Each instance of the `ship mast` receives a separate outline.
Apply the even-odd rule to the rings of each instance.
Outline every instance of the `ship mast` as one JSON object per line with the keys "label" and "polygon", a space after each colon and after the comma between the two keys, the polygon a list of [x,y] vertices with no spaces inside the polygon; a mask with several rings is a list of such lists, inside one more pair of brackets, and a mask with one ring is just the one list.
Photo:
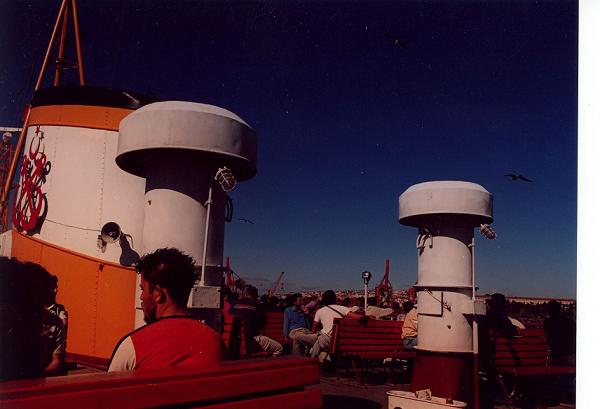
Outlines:
{"label": "ship mast", "polygon": [[[77,11],[77,4],[76,0],[62,0],[52,33],[37,81],[35,86],[34,91],[38,91],[42,86],[43,82],[50,60],[53,51],[56,47],[57,34],[60,26],[60,38],[58,42],[58,50],[54,60],[55,66],[53,82],[53,86],[57,87],[61,85],[63,74],[65,70],[77,68],[79,76],[79,83],[81,86],[85,85],[83,62],[81,47],[78,16]],[[0,220],[7,220],[8,203],[14,172],[22,150],[25,137],[29,123],[30,110],[28,105],[25,115],[19,138],[11,158],[8,154],[0,158],[4,162],[0,164],[0,168],[8,168],[0,200]],[[69,22],[71,16],[73,27],[73,33],[76,51],[76,63],[65,60],[65,48]],[[8,222],[0,224],[0,232],[8,230]],[[6,166],[9,161],[10,165]]]}

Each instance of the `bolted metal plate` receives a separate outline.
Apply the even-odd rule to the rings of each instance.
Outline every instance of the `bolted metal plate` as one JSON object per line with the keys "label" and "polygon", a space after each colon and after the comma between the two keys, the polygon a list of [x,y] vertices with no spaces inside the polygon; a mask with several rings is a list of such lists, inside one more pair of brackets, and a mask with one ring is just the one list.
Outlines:
{"label": "bolted metal plate", "polygon": [[215,286],[194,286],[191,291],[190,296],[188,300],[188,308],[208,308],[212,309],[216,308],[220,308],[221,292],[221,287]]}

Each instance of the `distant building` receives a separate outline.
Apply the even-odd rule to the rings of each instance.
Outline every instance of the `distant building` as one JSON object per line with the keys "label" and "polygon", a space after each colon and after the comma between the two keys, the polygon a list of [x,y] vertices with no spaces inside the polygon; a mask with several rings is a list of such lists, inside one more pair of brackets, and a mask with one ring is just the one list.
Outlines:
{"label": "distant building", "polygon": [[[534,297],[518,296],[506,295],[507,302],[516,302],[526,304],[543,304],[553,300],[558,302],[562,305],[568,305],[576,303],[576,299],[564,298],[540,297]],[[491,298],[491,294],[486,294],[484,295],[477,295],[476,298],[482,300],[487,300]]]}

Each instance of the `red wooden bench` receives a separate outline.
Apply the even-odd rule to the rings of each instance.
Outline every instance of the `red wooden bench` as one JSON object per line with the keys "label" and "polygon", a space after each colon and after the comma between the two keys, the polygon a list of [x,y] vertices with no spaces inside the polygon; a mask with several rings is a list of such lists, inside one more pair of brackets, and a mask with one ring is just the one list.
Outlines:
{"label": "red wooden bench", "polygon": [[225,344],[226,350],[225,356],[227,360],[233,360],[245,358],[247,354],[246,347],[245,337],[243,336],[242,319],[239,317],[224,313],[223,318],[222,332],[221,334]]}
{"label": "red wooden bench", "polygon": [[210,368],[198,369],[169,368],[153,371],[100,373],[16,381],[0,383],[0,405],[3,409],[24,408],[127,408],[172,407],[183,408],[200,407],[214,409],[266,409],[270,408],[309,409],[322,407],[318,360],[291,356],[274,359],[263,359],[223,362]]}
{"label": "red wooden bench", "polygon": [[265,327],[262,334],[284,345],[290,343],[283,337],[283,324],[284,312],[280,311],[270,311],[266,313],[267,319]]}
{"label": "red wooden bench", "polygon": [[403,321],[381,320],[370,319],[365,321],[335,318],[330,352],[335,358],[339,367],[345,361],[350,360],[357,380],[362,384],[369,364],[377,362],[382,365],[385,358],[391,358],[389,379],[390,381],[394,366],[394,362],[399,359],[406,360],[414,359],[417,354],[413,351],[404,351],[401,337]]}
{"label": "red wooden bench", "polygon": [[507,403],[514,406],[522,391],[535,389],[532,385],[532,379],[543,378],[543,382],[547,384],[548,379],[563,376],[574,376],[577,369],[573,366],[553,364],[549,357],[549,350],[543,329],[525,329],[514,337],[497,337],[492,341],[494,345],[493,359],[493,366],[497,374],[497,378],[505,396]]}
{"label": "red wooden bench", "polygon": [[[246,340],[243,329],[244,324],[243,319],[229,315],[224,315],[223,328],[222,335],[226,345],[229,359],[239,359],[271,356],[266,352],[258,350],[254,344]],[[290,354],[292,351],[292,344],[291,340],[283,336],[283,327],[284,311],[268,311],[266,314],[267,319],[262,334],[280,343],[284,348],[284,354]],[[314,317],[310,316],[311,321]]]}
{"label": "red wooden bench", "polygon": [[[227,359],[263,358],[271,356],[271,354],[260,349],[257,343],[246,339],[245,335],[243,318],[230,315],[224,315],[222,336],[226,346],[226,353]],[[267,322],[263,334],[281,343],[285,347],[282,330],[283,328],[283,313],[275,312],[267,312]]]}

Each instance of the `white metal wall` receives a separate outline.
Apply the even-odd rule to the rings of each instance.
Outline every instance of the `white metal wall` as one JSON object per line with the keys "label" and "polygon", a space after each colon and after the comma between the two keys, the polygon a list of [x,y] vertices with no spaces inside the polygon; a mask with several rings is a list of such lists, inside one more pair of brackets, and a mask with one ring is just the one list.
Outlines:
{"label": "white metal wall", "polygon": [[[120,225],[124,233],[130,234],[129,242],[133,251],[141,252],[144,190],[145,180],[127,173],[118,168],[115,163],[118,132],[112,131],[63,126],[43,126],[39,127],[43,134],[41,147],[51,165],[44,184],[41,188],[47,199],[47,213],[40,230],[34,237],[79,253],[119,264],[123,253],[118,242],[107,246],[104,254],[97,245],[97,238],[103,224],[112,220]],[[32,140],[35,136],[36,126],[28,127],[24,153],[28,152]]]}

